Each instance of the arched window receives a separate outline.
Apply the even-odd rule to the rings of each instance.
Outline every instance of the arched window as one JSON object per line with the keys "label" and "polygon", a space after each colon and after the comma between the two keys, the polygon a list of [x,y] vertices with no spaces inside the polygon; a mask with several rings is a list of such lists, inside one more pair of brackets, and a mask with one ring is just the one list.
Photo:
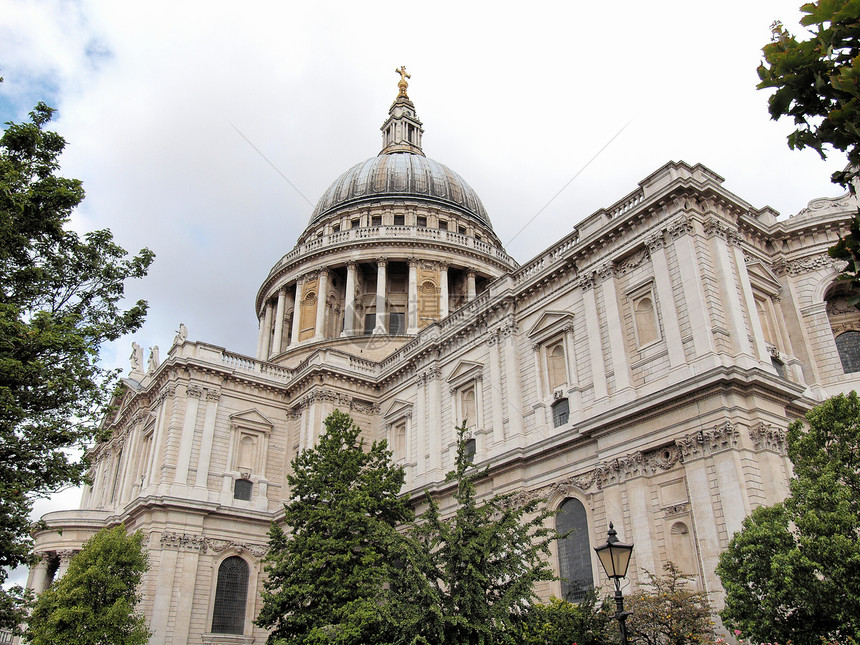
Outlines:
{"label": "arched window", "polygon": [[634,301],[634,312],[639,345],[645,345],[658,339],[657,323],[656,318],[653,301],[650,297],[644,297]]}
{"label": "arched window", "polygon": [[550,382],[550,391],[554,390],[558,387],[567,382],[567,377],[565,363],[565,355],[563,343],[557,343],[548,349],[548,367]]}
{"label": "arched window", "polygon": [[860,331],[846,331],[835,338],[836,345],[841,362],[845,373],[851,373],[860,371]]}
{"label": "arched window", "polygon": [[462,414],[465,419],[467,428],[474,429],[477,425],[477,415],[475,391],[474,387],[471,387],[461,392],[461,404]]}
{"label": "arched window", "polygon": [[224,560],[219,567],[218,572],[211,633],[236,634],[244,634],[244,628],[249,576],[249,567],[245,560],[238,556],[231,556]]}
{"label": "arched window", "polygon": [[566,537],[558,542],[559,571],[562,579],[562,598],[573,603],[582,602],[593,585],[593,578],[589,537],[586,512],[582,503],[578,499],[568,498],[562,503],[556,520],[558,532],[563,534],[571,531]]}

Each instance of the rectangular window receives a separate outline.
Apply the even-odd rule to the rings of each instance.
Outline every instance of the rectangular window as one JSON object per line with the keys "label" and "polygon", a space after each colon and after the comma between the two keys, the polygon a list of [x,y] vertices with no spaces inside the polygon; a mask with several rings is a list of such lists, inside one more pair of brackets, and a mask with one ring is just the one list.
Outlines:
{"label": "rectangular window", "polygon": [[405,314],[393,312],[389,314],[389,333],[393,335],[397,335],[405,333]]}
{"label": "rectangular window", "polygon": [[417,219],[417,226],[422,227],[426,227],[427,225],[427,220],[426,216],[418,216]]}
{"label": "rectangular window", "polygon": [[403,215],[394,215],[394,225],[396,225],[400,226],[405,225],[405,216]]}
{"label": "rectangular window", "polygon": [[360,219],[356,218],[351,220],[351,227],[352,229],[356,229],[360,227]]}
{"label": "rectangular window", "polygon": [[459,234],[464,235],[466,235],[467,229],[466,231],[466,227],[462,226],[460,226],[459,229]]}
{"label": "rectangular window", "polygon": [[365,315],[364,332],[365,335],[371,335],[375,326],[375,313],[369,313]]}
{"label": "rectangular window", "polygon": [[336,224],[332,226],[332,232],[334,233],[338,233],[340,230],[340,224]]}
{"label": "rectangular window", "polygon": [[447,231],[448,229],[448,222],[445,220],[439,220],[439,229],[442,230]]}
{"label": "rectangular window", "polygon": [[374,226],[380,226],[382,223],[382,217],[380,216],[372,216],[371,221],[371,225]]}

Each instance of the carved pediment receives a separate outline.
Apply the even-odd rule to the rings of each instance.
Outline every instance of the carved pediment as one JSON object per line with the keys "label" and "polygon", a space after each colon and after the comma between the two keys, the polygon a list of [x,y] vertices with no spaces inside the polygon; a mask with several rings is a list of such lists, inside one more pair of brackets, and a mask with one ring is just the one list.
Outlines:
{"label": "carved pediment", "polygon": [[571,313],[564,311],[555,311],[549,310],[544,312],[538,320],[527,333],[527,337],[534,342],[541,342],[547,338],[562,332],[567,326],[573,324],[574,317]]}
{"label": "carved pediment", "polygon": [[483,364],[462,360],[455,367],[446,380],[450,387],[454,388],[473,380],[482,378],[483,374]]}
{"label": "carved pediment", "polygon": [[757,260],[747,264],[747,271],[751,282],[754,287],[763,292],[772,295],[776,294],[781,290],[781,285],[778,277],[766,266],[761,262]]}
{"label": "carved pediment", "polygon": [[274,426],[273,422],[264,415],[255,409],[251,409],[235,413],[230,416],[231,424],[232,428],[241,427],[255,430],[269,434]]}
{"label": "carved pediment", "polygon": [[396,398],[391,404],[383,415],[383,418],[387,421],[392,421],[400,417],[411,414],[413,403],[402,400]]}

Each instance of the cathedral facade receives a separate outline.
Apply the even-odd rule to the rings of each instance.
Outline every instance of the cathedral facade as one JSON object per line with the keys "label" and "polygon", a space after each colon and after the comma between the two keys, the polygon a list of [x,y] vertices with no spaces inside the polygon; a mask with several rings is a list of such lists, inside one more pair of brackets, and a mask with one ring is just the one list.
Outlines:
{"label": "cathedral facade", "polygon": [[860,379],[860,313],[848,306],[835,281],[839,267],[826,253],[858,205],[853,197],[814,200],[799,214],[782,220],[769,208],[755,208],[723,187],[723,179],[705,166],[671,161],[641,181],[634,191],[581,221],[569,234],[521,266],[506,253],[477,194],[457,173],[423,155],[422,127],[403,77],[384,125],[382,152],[342,173],[321,197],[295,247],[274,264],[255,297],[260,332],[255,358],[178,335],[162,363],[155,356],[145,371],[138,354],[106,426],[111,437],[92,449],[92,480],[78,510],[49,512],[35,542],[42,561],[31,570],[29,585],[38,592],[64,573],[71,555],[100,528],[121,523],[146,535],[150,566],[141,590],[154,644],[264,643],[267,633],[252,623],[259,610],[269,523],[281,517],[291,459],[318,439],[325,417],[337,408],[350,414],[370,440],[385,439],[407,474],[404,492],[417,501],[430,490],[450,509],[450,487],[444,481],[456,455],[456,426],[466,419],[469,448],[487,475],[478,492],[546,499],[561,530],[574,529],[551,556],[563,582],[545,583],[537,592],[576,600],[605,579],[593,552],[613,522],[622,540],[635,543],[629,577],[636,580],[671,559],[720,603],[717,558],[750,510],[785,498],[791,472],[784,441],[787,425],[829,395],[856,388]]}

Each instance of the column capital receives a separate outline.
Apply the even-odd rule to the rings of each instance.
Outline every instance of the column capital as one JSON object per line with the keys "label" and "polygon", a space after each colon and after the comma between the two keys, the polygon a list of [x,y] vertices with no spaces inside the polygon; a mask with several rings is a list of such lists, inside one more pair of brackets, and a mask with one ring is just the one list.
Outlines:
{"label": "column capital", "polygon": [[349,260],[346,264],[348,270],[353,270],[353,271],[357,268],[358,264],[357,261],[353,260]]}
{"label": "column capital", "polygon": [[381,257],[376,259],[378,268],[379,267],[383,267],[387,266],[388,262],[388,258]]}

